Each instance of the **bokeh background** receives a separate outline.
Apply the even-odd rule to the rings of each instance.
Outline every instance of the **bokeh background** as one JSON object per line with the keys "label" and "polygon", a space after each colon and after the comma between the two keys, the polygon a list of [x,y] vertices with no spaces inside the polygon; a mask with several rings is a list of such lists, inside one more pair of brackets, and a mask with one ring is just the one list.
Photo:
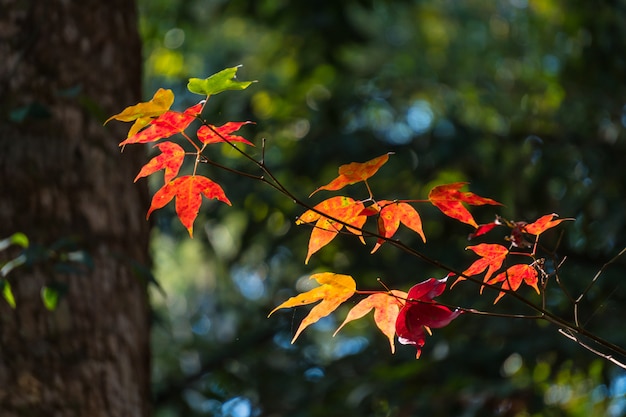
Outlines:
{"label": "bokeh background", "polygon": [[[300,2],[281,0],[140,0],[146,99],[159,87],[173,88],[179,110],[198,100],[185,92],[188,77],[203,77],[242,63],[238,78],[259,81],[243,92],[227,92],[211,98],[207,106],[211,122],[254,120],[256,125],[245,127],[245,135],[259,145],[252,153],[260,158],[260,140],[266,138],[265,161],[278,178],[301,199],[336,176],[338,165],[396,152],[370,183],[377,198],[424,198],[434,184],[467,180],[473,192],[504,202],[504,207],[474,209],[478,222],[490,222],[496,213],[513,220],[531,220],[552,212],[577,219],[546,235],[545,245],[566,258],[560,277],[574,295],[582,291],[601,266],[626,245],[626,1],[496,0],[437,1],[327,0]],[[378,289],[378,276],[389,286],[405,290],[421,280],[446,274],[385,244],[374,256],[353,238],[341,236],[303,265],[310,228],[293,224],[301,209],[267,186],[222,172],[206,171],[224,185],[233,207],[205,204],[196,223],[195,239],[190,240],[169,206],[155,214],[152,244],[155,277],[164,291],[152,286],[154,399],[156,416],[493,416],[626,416],[626,372],[560,336],[553,326],[537,322],[465,315],[430,337],[419,361],[413,348],[400,345],[392,356],[387,340],[374,326],[371,317],[354,322],[332,337],[350,305],[306,330],[293,346],[289,341],[308,309],[285,310],[266,318],[274,306],[306,288],[309,274],[328,270],[353,275],[363,288]],[[588,330],[626,347],[624,258],[607,269],[580,307]],[[464,250],[469,230],[425,205],[417,207],[423,217],[428,246],[410,233],[399,233],[402,240],[432,257],[462,270],[476,258]],[[465,282],[443,296],[448,303],[488,310],[527,313],[523,306],[505,297],[494,309],[492,292],[479,296],[476,287]],[[570,319],[573,308],[563,293],[551,285],[547,307]],[[223,147],[213,155],[240,169],[256,173],[244,159]],[[354,185],[348,191],[364,198],[367,192]],[[329,196],[320,192],[311,203]]]}

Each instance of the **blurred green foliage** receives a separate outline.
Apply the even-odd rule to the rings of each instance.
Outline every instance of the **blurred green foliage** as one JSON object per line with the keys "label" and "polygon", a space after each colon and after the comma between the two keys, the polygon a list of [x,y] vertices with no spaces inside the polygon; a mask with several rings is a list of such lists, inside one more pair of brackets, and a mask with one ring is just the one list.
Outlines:
{"label": "blurred green foliage", "polygon": [[[252,120],[258,124],[244,131],[259,147],[251,152],[261,158],[261,139],[266,138],[265,161],[290,190],[302,198],[334,177],[340,164],[367,160],[392,150],[396,153],[370,182],[376,198],[425,198],[431,186],[445,182],[469,181],[473,192],[505,203],[502,209],[475,208],[477,221],[490,222],[496,212],[512,220],[531,220],[551,212],[578,219],[545,236],[544,244],[566,257],[561,276],[572,293],[581,292],[600,267],[626,245],[626,55],[626,4],[623,0],[584,2],[530,0],[404,1],[363,0],[302,2],[279,0],[147,0],[139,2],[145,58],[145,95],[149,98],[158,87],[173,88],[180,109],[198,100],[185,92],[188,77],[203,77],[242,63],[238,79],[260,81],[243,92],[228,92],[212,98],[207,106],[212,123]],[[268,187],[213,170],[207,174],[223,185],[234,207],[206,204],[196,222],[196,238],[190,241],[169,207],[157,213],[153,242],[156,277],[168,295],[154,294],[154,391],[157,416],[409,416],[606,416],[626,415],[626,374],[540,323],[465,315],[430,337],[420,361],[414,361],[414,348],[399,346],[395,356],[369,318],[349,324],[334,338],[330,337],[349,307],[305,331],[295,345],[288,344],[306,310],[281,313],[266,319],[271,308],[305,287],[309,274],[329,270],[354,276],[363,288],[377,289],[376,277],[401,290],[427,278],[446,274],[385,245],[373,256],[354,239],[340,238],[303,265],[309,229],[292,223],[301,210]],[[626,294],[623,258],[608,269],[580,307],[589,329],[625,347],[623,324]],[[447,220],[430,207],[419,207],[429,244],[406,232],[400,238],[432,257],[463,270],[474,258],[464,251],[468,227]],[[474,285],[460,284],[441,298],[453,304],[490,310],[494,293],[480,297]],[[548,307],[569,318],[572,307],[559,291],[549,290]],[[218,156],[239,169],[251,170],[244,160],[223,147]],[[498,311],[528,312],[506,297],[498,305]],[[368,195],[357,185],[346,189],[357,196]],[[330,195],[320,191],[313,203]]]}

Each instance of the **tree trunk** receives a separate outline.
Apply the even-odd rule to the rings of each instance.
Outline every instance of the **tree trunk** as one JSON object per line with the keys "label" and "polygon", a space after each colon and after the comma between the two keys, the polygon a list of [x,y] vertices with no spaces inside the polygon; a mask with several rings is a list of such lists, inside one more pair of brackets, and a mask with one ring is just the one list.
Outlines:
{"label": "tree trunk", "polygon": [[[33,264],[16,268],[7,275],[16,298],[15,310],[0,297],[0,413],[3,417],[24,416],[100,416],[139,417],[149,415],[149,312],[145,280],[136,265],[147,266],[148,225],[143,218],[147,205],[147,191],[131,182],[140,167],[141,150],[129,149],[121,155],[117,143],[126,137],[118,122],[102,127],[103,119],[140,100],[141,54],[135,3],[128,0],[30,0],[0,0],[0,239],[21,231],[30,238]],[[54,311],[47,311],[41,299],[43,285],[63,286],[68,290]],[[64,263],[64,252],[83,249],[92,261]],[[0,258],[6,260],[12,251],[3,251]]]}

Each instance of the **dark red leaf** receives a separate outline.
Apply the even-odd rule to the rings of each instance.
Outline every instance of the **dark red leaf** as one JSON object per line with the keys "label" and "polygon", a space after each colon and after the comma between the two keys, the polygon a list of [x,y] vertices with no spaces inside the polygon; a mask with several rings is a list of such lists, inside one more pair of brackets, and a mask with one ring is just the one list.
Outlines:
{"label": "dark red leaf", "polygon": [[426,339],[426,332],[430,333],[430,328],[439,328],[444,327],[461,314],[461,311],[448,308],[433,301],[433,298],[441,294],[445,289],[447,277],[439,280],[432,278],[415,285],[409,290],[406,303],[400,312],[396,321],[396,332],[400,343],[415,345],[417,348],[416,358],[419,358]]}

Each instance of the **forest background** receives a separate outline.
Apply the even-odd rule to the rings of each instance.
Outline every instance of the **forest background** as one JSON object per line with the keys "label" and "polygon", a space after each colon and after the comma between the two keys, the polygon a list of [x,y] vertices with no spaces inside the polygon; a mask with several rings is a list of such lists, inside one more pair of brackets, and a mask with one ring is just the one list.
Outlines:
{"label": "forest background", "polygon": [[[626,131],[625,58],[618,53],[626,44],[625,4],[509,0],[492,2],[412,2],[328,1],[296,5],[281,1],[243,2],[146,2],[141,6],[147,94],[161,85],[183,95],[188,77],[207,76],[225,67],[243,63],[238,78],[260,80],[244,92],[212,98],[217,120],[255,120],[257,125],[246,130],[257,139],[267,138],[266,161],[290,189],[306,195],[335,176],[339,164],[370,159],[388,150],[396,153],[375,180],[375,187],[393,194],[424,198],[434,184],[467,180],[473,191],[505,203],[499,214],[517,220],[530,220],[551,212],[578,219],[544,243],[568,258],[563,268],[569,286],[581,290],[601,265],[624,246],[626,200],[624,191]],[[305,285],[310,272],[330,270],[361,277],[375,289],[377,276],[390,286],[446,274],[388,247],[373,256],[341,239],[303,268],[308,231],[292,225],[300,209],[271,190],[227,176],[238,185],[225,187],[240,204],[200,214],[205,235],[191,241],[173,216],[160,215],[153,241],[157,278],[169,295],[153,298],[167,324],[154,330],[155,390],[163,415],[178,415],[181,409],[227,413],[234,408],[270,415],[477,415],[620,415],[624,414],[624,373],[566,340],[549,326],[497,318],[463,317],[434,335],[421,360],[413,361],[411,348],[389,355],[386,340],[370,325],[353,323],[334,338],[330,336],[343,318],[338,315],[318,324],[293,345],[288,344],[306,309],[266,318],[264,313]],[[624,333],[620,330],[624,295],[623,260],[590,295],[586,321],[590,327],[623,345]],[[462,268],[474,259],[464,249],[468,231],[432,213],[424,223],[430,243],[423,250],[431,257]],[[467,287],[458,285],[446,300],[465,304]],[[549,306],[567,310],[567,300],[554,292]],[[474,298],[474,307],[489,309],[490,298]],[[479,209],[482,222],[491,221],[493,210]],[[516,310],[515,301],[503,302],[507,309]],[[225,147],[223,156],[238,159]]]}
{"label": "forest background", "polygon": [[[295,3],[285,1],[139,0],[139,25],[143,46],[143,96],[148,100],[160,86],[175,91],[177,111],[194,104],[198,97],[186,95],[186,81],[241,64],[239,79],[259,81],[243,92],[213,96],[206,106],[214,124],[238,119],[257,122],[241,130],[257,145],[265,138],[265,162],[289,189],[303,197],[335,177],[339,164],[368,160],[389,151],[396,153],[371,182],[375,188],[398,197],[425,198],[434,184],[468,181],[473,192],[501,201],[505,207],[473,209],[479,224],[492,221],[495,213],[514,220],[530,220],[551,212],[576,219],[541,237],[564,258],[562,277],[574,294],[584,289],[602,265],[626,246],[626,85],[626,5],[623,1],[579,2],[525,0],[471,1],[393,1],[360,0]],[[389,286],[406,290],[413,283],[447,274],[388,245],[372,256],[358,243],[339,238],[304,265],[309,229],[293,224],[301,209],[270,188],[223,172],[218,177],[234,206],[205,205],[198,218],[192,241],[169,206],[152,214],[150,245],[155,283],[149,285],[152,323],[152,378],[154,415],[160,417],[213,415],[222,416],[480,416],[626,416],[626,373],[559,334],[553,326],[532,321],[464,315],[430,337],[419,361],[413,348],[402,346],[391,356],[388,341],[367,320],[351,323],[332,338],[344,315],[333,315],[306,330],[294,345],[290,341],[307,308],[267,315],[278,303],[307,288],[309,274],[329,270],[352,275],[376,290],[378,277]],[[581,307],[587,328],[619,345],[626,346],[623,319],[625,313],[624,258],[605,271]],[[448,221],[434,209],[423,209],[424,228],[430,243],[422,248],[426,255],[462,270],[476,258],[466,251],[468,227]],[[525,311],[507,296],[494,307],[492,293],[479,297],[475,288],[461,283],[444,295],[447,303],[493,311]],[[548,295],[549,307],[566,315],[572,311],[568,299],[556,290]],[[245,167],[246,161],[224,145],[220,153],[234,167]],[[422,245],[414,235],[399,234],[406,244]],[[142,221],[143,212],[126,213]]]}

